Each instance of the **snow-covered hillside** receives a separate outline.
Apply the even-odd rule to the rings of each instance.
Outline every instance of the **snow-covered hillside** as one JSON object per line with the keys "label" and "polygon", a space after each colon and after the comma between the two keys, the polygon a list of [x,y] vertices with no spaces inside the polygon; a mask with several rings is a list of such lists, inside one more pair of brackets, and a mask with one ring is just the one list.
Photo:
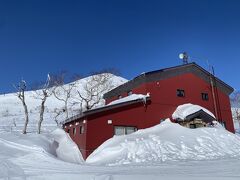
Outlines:
{"label": "snow-covered hillside", "polygon": [[[24,122],[24,111],[21,102],[14,93],[10,94],[0,95],[0,130],[8,131],[15,130],[21,130]],[[62,109],[65,104],[57,99],[53,95],[47,99],[46,104],[46,112],[44,115],[43,130],[46,131],[52,130],[56,128],[56,124],[53,118],[57,115],[53,112],[57,109]],[[26,94],[26,102],[28,106],[29,112],[29,119],[30,117],[28,131],[36,131],[36,126],[39,119],[39,110],[41,101],[33,97],[36,94],[32,91],[27,91]],[[78,80],[79,81],[74,82],[75,86],[71,93],[70,105],[76,98],[80,99],[76,91],[84,91],[83,87],[88,81],[92,76],[86,78]],[[121,77],[112,75],[109,80],[111,83],[111,88],[114,88],[126,82],[127,80]],[[79,113],[80,107],[79,105],[69,107],[69,116]],[[62,116],[58,117],[58,121],[64,120],[65,117],[63,113]],[[105,101],[101,101],[98,106],[102,105]]]}

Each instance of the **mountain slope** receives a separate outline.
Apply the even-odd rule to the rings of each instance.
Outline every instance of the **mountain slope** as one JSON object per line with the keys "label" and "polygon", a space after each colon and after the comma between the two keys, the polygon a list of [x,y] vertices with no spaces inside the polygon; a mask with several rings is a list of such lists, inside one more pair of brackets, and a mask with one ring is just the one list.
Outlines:
{"label": "mountain slope", "polygon": [[[17,97],[15,93],[0,95],[0,130],[5,131],[17,130],[21,130],[23,126],[24,122],[24,112],[21,101]],[[53,95],[47,99],[46,104],[46,110],[44,116],[44,120],[42,125],[44,131],[52,130],[56,128],[56,124],[53,118],[57,115],[53,112],[57,109],[63,109],[64,103],[55,98]],[[25,95],[26,97],[26,102],[28,106],[29,114],[29,124],[28,131],[36,131],[37,122],[39,119],[39,112],[41,100],[34,98],[34,91],[27,91]],[[77,91],[84,92],[84,85],[89,82],[89,79],[93,77],[89,75],[89,77],[81,79],[72,83],[76,84],[75,85],[71,93],[70,105],[74,103],[79,97]],[[119,76],[111,75],[110,82],[111,80],[111,88],[114,88],[126,82],[127,80]],[[79,104],[69,108],[69,117],[79,112],[80,108]],[[63,113],[62,115],[58,117],[58,121],[64,120],[65,116]],[[102,100],[97,106],[104,104],[104,100]],[[66,84],[65,87],[66,87],[70,84]]]}

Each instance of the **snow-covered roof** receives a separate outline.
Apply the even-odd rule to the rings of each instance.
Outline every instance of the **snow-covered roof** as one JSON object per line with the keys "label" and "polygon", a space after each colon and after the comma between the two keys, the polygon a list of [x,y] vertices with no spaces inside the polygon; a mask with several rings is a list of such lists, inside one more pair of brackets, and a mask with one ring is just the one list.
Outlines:
{"label": "snow-covered roof", "polygon": [[106,105],[102,106],[96,107],[90,110],[83,111],[83,113],[79,114],[76,115],[69,118],[62,122],[62,124],[64,124],[73,121],[73,120],[81,118],[91,114],[103,112],[107,110],[121,107],[135,103],[143,102],[145,104],[150,96],[150,95],[148,92],[146,95],[140,94],[133,94],[128,96],[124,98],[123,98],[113,101],[110,103]]}
{"label": "snow-covered roof", "polygon": [[126,97],[113,101],[112,102],[108,104],[108,106],[111,105],[113,105],[117,104],[131,101],[141,99],[144,101],[146,101],[146,98],[151,96],[150,95],[148,92],[146,95],[140,94],[132,94]]}
{"label": "snow-covered roof", "polygon": [[205,108],[201,106],[192,104],[190,103],[186,104],[185,104],[178,106],[174,113],[172,114],[172,118],[175,119],[180,119],[185,120],[187,116],[188,116],[202,110],[203,111],[210,115],[212,117],[216,119],[216,118],[213,113],[208,110]]}

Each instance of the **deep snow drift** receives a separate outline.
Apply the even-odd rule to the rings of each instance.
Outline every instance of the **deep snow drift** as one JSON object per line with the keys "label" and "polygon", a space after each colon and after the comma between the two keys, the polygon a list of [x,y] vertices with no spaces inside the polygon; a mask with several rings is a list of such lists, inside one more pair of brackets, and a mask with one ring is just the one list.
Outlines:
{"label": "deep snow drift", "polygon": [[148,164],[176,161],[206,160],[224,158],[240,158],[240,137],[229,132],[222,128],[206,128],[190,129],[180,126],[179,124],[173,123],[168,119],[159,125],[147,129],[141,130],[129,135],[123,136],[115,136],[104,143],[94,152],[89,156],[86,162],[92,164],[116,165],[127,164],[134,164],[138,163],[143,164]]}
{"label": "deep snow drift", "polygon": [[240,163],[239,159],[224,159],[200,161],[172,161],[151,165],[144,163],[140,164],[137,166],[128,165],[120,166],[111,166],[95,165],[66,163],[56,158],[53,150],[56,150],[56,146],[54,146],[54,140],[51,134],[40,135],[32,134],[23,135],[18,133],[0,133],[0,179],[25,180],[64,180],[68,179],[75,180],[124,180],[144,180],[148,179],[155,180],[163,179],[174,180],[199,180],[203,179],[208,180],[218,179],[225,180],[238,180],[240,177],[240,170],[239,172]]}
{"label": "deep snow drift", "polygon": [[58,128],[51,133],[53,140],[54,138],[54,143],[56,146],[56,156],[60,159],[64,161],[73,163],[82,164],[84,161],[82,155],[79,150],[77,145],[73,142],[69,135],[63,130]]}
{"label": "deep snow drift", "polygon": [[[69,139],[67,134],[63,130],[58,130],[52,133],[47,133],[42,135],[34,134],[23,135],[19,133],[0,132],[0,179],[6,179],[29,180],[35,179],[48,180],[63,180],[67,179],[76,180],[80,179],[89,180],[144,180],[149,179],[156,180],[163,179],[176,180],[174,179],[184,180],[188,179],[193,180],[208,179],[206,180],[219,179],[236,180],[240,178],[240,173],[239,168],[240,164],[239,155],[239,145],[240,139],[236,136],[222,129],[211,128],[193,129],[187,129],[167,121],[160,125],[125,136],[114,137],[97,150],[88,163],[82,162],[75,164],[62,161],[58,158],[68,160],[77,159],[82,160],[78,156],[74,143]],[[109,164],[118,166],[104,166]],[[122,157],[122,161],[117,161]],[[204,161],[195,161],[199,159]],[[125,163],[129,165],[121,165]]]}

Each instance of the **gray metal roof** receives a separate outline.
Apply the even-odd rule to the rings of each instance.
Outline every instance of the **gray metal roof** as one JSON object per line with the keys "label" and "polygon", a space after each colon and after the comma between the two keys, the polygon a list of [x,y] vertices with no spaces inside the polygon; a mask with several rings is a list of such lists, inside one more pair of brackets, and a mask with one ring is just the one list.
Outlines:
{"label": "gray metal roof", "polygon": [[209,114],[207,113],[201,109],[201,110],[198,111],[189,115],[184,119],[177,119],[178,122],[183,121],[190,121],[196,118],[199,118],[208,123],[214,121],[216,121],[216,119]]}
{"label": "gray metal roof", "polygon": [[[168,68],[163,69],[149,72],[142,74],[127,82],[119,86],[105,94],[104,95],[104,99],[111,98],[119,95],[120,94],[127,92],[141,85],[141,84],[156,81],[167,79],[176,76],[181,75],[186,73],[190,73],[194,74],[210,84],[210,76],[214,76],[212,74],[200,66],[193,62],[193,63],[186,64]],[[221,80],[219,78],[215,77],[216,83],[215,83],[217,88],[218,88],[223,92],[228,95],[230,95],[234,90],[233,88]]]}
{"label": "gray metal roof", "polygon": [[[130,105],[142,102],[145,103],[143,99],[136,99],[134,100],[129,101],[118,103],[119,104],[108,105],[93,109],[89,110],[87,110],[77,115],[71,117],[62,122],[61,123],[61,124],[65,124],[69,122],[71,122],[78,119],[82,119],[82,120],[88,116],[91,115],[98,113],[100,113],[106,111],[112,110],[118,108],[124,107]],[[150,97],[148,97],[147,96],[146,101],[149,101],[150,99]]]}

